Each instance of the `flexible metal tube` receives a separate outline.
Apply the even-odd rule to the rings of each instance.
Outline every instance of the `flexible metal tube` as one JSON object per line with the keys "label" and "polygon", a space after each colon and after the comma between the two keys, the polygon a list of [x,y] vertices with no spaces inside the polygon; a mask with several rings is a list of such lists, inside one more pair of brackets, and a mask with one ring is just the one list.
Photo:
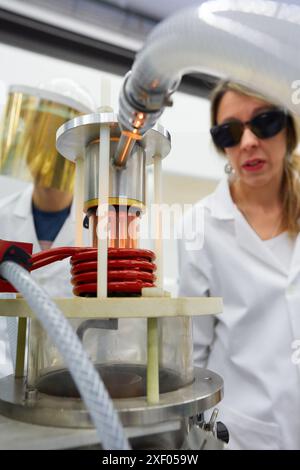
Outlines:
{"label": "flexible metal tube", "polygon": [[126,77],[120,96],[119,118],[122,128],[132,132],[137,130],[136,124],[138,115],[138,133],[143,134],[154,125],[168,103],[170,94],[178,88],[182,75],[189,72],[198,71],[214,76],[233,79],[261,93],[273,101],[284,105],[299,116],[300,110],[296,87],[300,88],[300,66],[299,53],[300,31],[300,7],[295,4],[266,0],[213,0],[203,2],[196,8],[191,8],[181,11],[162,22],[155,28],[136,58],[130,75]]}

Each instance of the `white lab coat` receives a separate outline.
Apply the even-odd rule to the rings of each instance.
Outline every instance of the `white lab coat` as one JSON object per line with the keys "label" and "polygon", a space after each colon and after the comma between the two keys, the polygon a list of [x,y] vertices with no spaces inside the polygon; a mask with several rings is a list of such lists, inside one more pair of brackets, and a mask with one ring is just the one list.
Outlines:
{"label": "white lab coat", "polygon": [[[37,239],[32,212],[32,194],[33,188],[31,184],[29,187],[22,191],[4,198],[0,200],[0,239],[33,243],[33,254],[42,250]],[[32,277],[44,288],[51,297],[68,297],[72,296],[72,287],[70,281],[70,261],[69,258],[44,267],[32,272]],[[74,246],[75,234],[75,209],[73,204],[69,215],[53,243],[52,248],[63,246]],[[6,360],[9,356],[8,351],[8,343],[6,319],[0,316],[0,377],[12,373],[12,362]],[[88,245],[88,240],[89,236],[84,229],[84,245]]]}
{"label": "white lab coat", "polygon": [[187,250],[191,245],[184,240],[179,240],[179,296],[222,296],[224,304],[223,313],[217,316],[197,317],[194,322],[195,363],[219,373],[224,379],[224,398],[220,405],[220,418],[228,426],[231,436],[229,449],[300,449],[300,366],[293,363],[293,342],[300,339],[300,236],[297,237],[290,267],[288,272],[250,226],[232,201],[227,180],[223,180],[213,194],[198,203],[185,219],[186,224],[196,210],[204,212],[204,222],[195,238],[200,242],[204,234],[203,249]]}

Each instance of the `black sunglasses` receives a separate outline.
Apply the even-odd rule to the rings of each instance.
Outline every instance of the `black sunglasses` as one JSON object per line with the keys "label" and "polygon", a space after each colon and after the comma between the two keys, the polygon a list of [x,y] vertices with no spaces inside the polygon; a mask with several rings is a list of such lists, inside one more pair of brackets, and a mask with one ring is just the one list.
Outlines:
{"label": "black sunglasses", "polygon": [[216,146],[222,148],[227,148],[232,147],[240,143],[245,127],[249,127],[250,129],[258,138],[263,139],[271,138],[280,132],[287,125],[287,114],[284,110],[274,109],[275,110],[266,111],[259,114],[247,122],[236,120],[229,121],[223,124],[214,126],[210,130],[211,135]]}

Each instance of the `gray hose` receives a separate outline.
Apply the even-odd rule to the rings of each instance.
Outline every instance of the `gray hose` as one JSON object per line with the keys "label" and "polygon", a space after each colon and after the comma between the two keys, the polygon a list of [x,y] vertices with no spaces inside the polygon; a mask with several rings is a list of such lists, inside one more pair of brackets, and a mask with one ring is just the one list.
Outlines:
{"label": "gray hose", "polygon": [[36,283],[25,269],[15,263],[7,261],[0,264],[0,275],[11,283],[24,297],[54,344],[59,351],[74,380],[91,417],[99,436],[102,447],[107,450],[126,450],[130,449],[129,444],[121,424],[117,413],[114,409],[113,404],[98,374],[94,368],[87,354],[83,348],[81,343],[68,322],[56,305],[50,298],[46,292]]}

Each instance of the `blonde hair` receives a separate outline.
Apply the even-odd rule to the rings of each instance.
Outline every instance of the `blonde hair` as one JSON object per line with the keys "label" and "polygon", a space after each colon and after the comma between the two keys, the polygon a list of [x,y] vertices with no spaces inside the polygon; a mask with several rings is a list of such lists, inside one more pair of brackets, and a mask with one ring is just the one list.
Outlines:
{"label": "blonde hair", "polygon": [[[287,128],[287,154],[284,163],[284,170],[281,189],[283,208],[283,216],[282,225],[288,232],[292,236],[296,236],[300,231],[300,157],[296,150],[300,134],[299,129],[299,124],[294,116],[288,113]],[[244,95],[253,97],[268,102],[267,98],[242,85],[229,81],[220,81],[212,92],[211,97],[211,126],[217,125],[217,115],[220,103],[226,92],[233,91]],[[224,149],[217,147],[217,151],[222,154],[225,154]]]}

